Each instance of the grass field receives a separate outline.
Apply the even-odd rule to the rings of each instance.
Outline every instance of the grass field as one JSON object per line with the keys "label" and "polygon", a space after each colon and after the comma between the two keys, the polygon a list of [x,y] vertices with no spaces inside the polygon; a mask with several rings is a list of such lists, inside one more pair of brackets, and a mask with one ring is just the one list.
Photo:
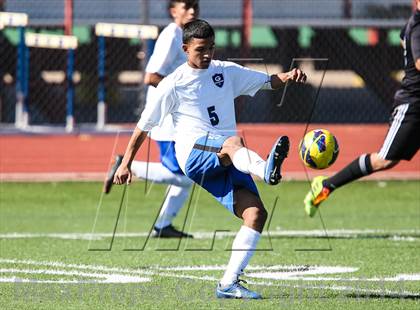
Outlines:
{"label": "grass field", "polygon": [[[420,181],[370,182],[355,182],[337,191],[321,208],[325,231],[320,216],[310,219],[304,215],[302,200],[309,187],[308,182],[286,182],[275,188],[258,184],[263,199],[272,219],[245,276],[249,287],[263,294],[264,299],[259,301],[219,300],[215,298],[215,287],[230,256],[229,249],[235,233],[242,224],[203,191],[195,190],[191,206],[183,209],[175,224],[188,230],[197,237],[193,240],[158,240],[147,237],[165,194],[165,186],[153,185],[145,194],[145,183],[137,182],[128,187],[114,187],[110,195],[101,196],[101,183],[0,183],[0,308],[5,309],[160,309],[414,309],[420,309]],[[226,232],[218,232],[214,241],[212,233],[217,230]],[[125,190],[124,201],[120,200]]]}

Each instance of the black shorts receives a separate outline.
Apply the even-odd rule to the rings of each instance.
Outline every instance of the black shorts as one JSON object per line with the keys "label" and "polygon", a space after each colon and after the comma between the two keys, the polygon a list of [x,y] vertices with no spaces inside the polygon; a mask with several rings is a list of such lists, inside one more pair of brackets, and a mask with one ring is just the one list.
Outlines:
{"label": "black shorts", "polygon": [[390,126],[381,150],[379,152],[379,157],[383,159],[392,160],[410,160],[416,153],[420,147],[420,104],[411,104],[407,103],[395,107],[390,118]]}

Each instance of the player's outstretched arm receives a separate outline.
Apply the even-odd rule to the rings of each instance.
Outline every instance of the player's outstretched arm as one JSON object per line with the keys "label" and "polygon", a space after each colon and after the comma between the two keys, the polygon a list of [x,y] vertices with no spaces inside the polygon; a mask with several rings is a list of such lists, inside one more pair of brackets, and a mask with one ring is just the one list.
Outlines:
{"label": "player's outstretched arm", "polygon": [[131,183],[132,175],[130,167],[133,160],[138,150],[147,136],[148,132],[147,131],[143,131],[136,127],[132,135],[125,151],[123,159],[121,164],[115,173],[113,183],[118,184]]}
{"label": "player's outstretched arm", "polygon": [[282,73],[275,74],[271,76],[271,86],[274,90],[275,89],[282,87],[285,82],[291,81],[299,83],[303,83],[306,82],[307,77],[305,73],[299,69],[295,68],[290,71]]}

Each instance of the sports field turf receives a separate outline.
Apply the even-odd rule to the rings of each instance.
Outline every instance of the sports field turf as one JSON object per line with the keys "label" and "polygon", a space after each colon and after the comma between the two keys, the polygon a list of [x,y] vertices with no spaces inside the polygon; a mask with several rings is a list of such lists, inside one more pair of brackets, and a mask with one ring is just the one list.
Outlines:
{"label": "sports field turf", "polygon": [[[190,208],[184,208],[175,223],[179,228],[185,223],[185,229],[195,234],[195,240],[155,240],[147,237],[165,194],[165,186],[153,185],[145,195],[145,182],[136,182],[125,190],[125,199],[121,202],[124,187],[114,187],[110,195],[101,196],[101,183],[0,183],[0,309],[11,309],[257,309],[420,309],[420,181],[405,181],[383,182],[355,182],[337,191],[322,207],[322,218],[328,233],[328,238],[319,215],[310,220],[304,215],[302,201],[309,187],[308,182],[286,182],[276,187],[258,184],[263,200],[270,214],[269,235],[264,236],[244,278],[250,288],[262,293],[264,299],[259,301],[219,300],[215,298],[215,287],[229,258],[229,247],[241,223],[204,192],[195,190]],[[117,217],[119,220],[114,240],[112,236]],[[231,231],[217,233],[213,244],[212,233],[217,230]]]}

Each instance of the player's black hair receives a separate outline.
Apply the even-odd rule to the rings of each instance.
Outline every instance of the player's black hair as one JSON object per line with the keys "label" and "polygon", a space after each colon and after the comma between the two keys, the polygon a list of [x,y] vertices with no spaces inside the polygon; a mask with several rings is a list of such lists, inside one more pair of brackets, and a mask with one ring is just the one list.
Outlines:
{"label": "player's black hair", "polygon": [[198,11],[199,9],[199,0],[169,0],[168,5],[168,10],[174,7],[178,3],[184,3],[186,9],[193,8],[194,8],[195,11]]}
{"label": "player's black hair", "polygon": [[191,21],[184,25],[183,30],[183,43],[186,44],[190,42],[193,38],[201,39],[205,39],[213,37],[215,37],[215,33],[214,30],[210,24],[204,20],[198,19],[197,20]]}

